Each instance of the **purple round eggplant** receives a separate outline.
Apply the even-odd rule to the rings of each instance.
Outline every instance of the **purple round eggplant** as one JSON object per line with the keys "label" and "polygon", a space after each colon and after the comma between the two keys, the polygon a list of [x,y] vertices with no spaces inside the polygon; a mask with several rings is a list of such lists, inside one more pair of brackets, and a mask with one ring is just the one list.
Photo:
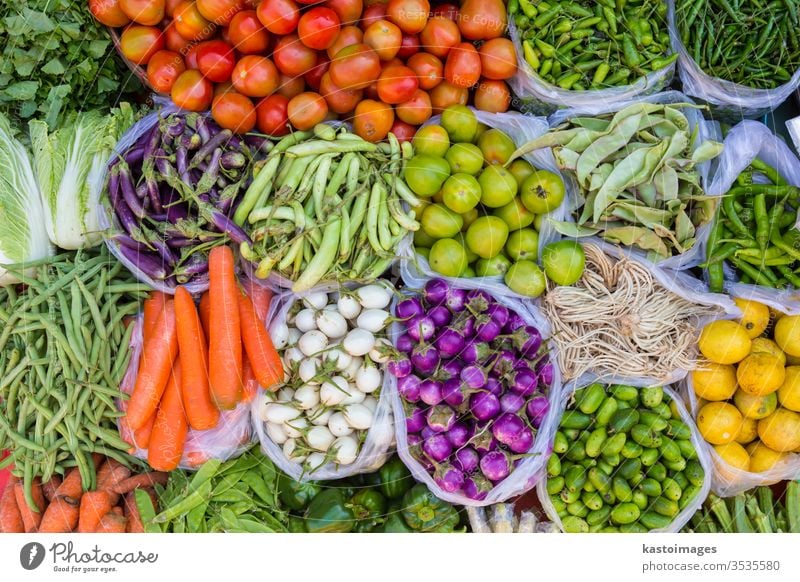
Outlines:
{"label": "purple round eggplant", "polygon": [[437,305],[428,311],[427,315],[433,320],[437,327],[443,327],[448,325],[452,319],[452,315],[448,308],[443,305]]}
{"label": "purple round eggplant", "polygon": [[458,313],[464,311],[466,304],[466,291],[462,289],[451,287],[447,295],[445,302],[446,307],[453,313]]}
{"label": "purple round eggplant", "polygon": [[485,386],[488,378],[486,373],[483,369],[476,365],[472,364],[464,367],[461,371],[459,376],[466,386],[472,389],[479,389]]}
{"label": "purple round eggplant", "polygon": [[453,446],[457,448],[462,447],[468,443],[472,435],[472,430],[468,425],[461,422],[455,422],[447,432],[447,436]]}
{"label": "purple round eggplant", "polygon": [[505,326],[509,319],[510,315],[510,311],[504,306],[498,303],[493,303],[487,308],[486,313],[495,321],[502,327]]}
{"label": "purple round eggplant", "polygon": [[496,417],[500,411],[500,405],[498,397],[491,393],[487,392],[479,392],[472,395],[469,402],[470,410],[475,418],[480,421],[485,421]]}
{"label": "purple round eggplant", "polygon": [[468,364],[481,363],[487,359],[492,354],[492,348],[488,343],[469,341],[471,342],[467,342],[460,356],[463,361]]}
{"label": "purple round eggplant", "polygon": [[451,358],[460,354],[466,345],[464,338],[456,331],[450,328],[445,328],[439,333],[434,342],[434,343],[442,357],[447,358]]}
{"label": "purple round eggplant", "polygon": [[480,457],[476,450],[467,446],[457,450],[454,456],[453,465],[465,473],[469,474],[478,469]]}
{"label": "purple round eggplant", "polygon": [[439,278],[435,278],[426,282],[423,290],[423,294],[426,302],[430,305],[437,305],[442,303],[446,300],[450,287],[447,282]]}
{"label": "purple round eggplant", "polygon": [[465,481],[462,490],[465,496],[476,501],[481,501],[485,499],[492,488],[492,484],[480,475],[475,475],[468,477]]}
{"label": "purple round eggplant", "polygon": [[484,342],[493,342],[500,334],[503,326],[495,320],[490,317],[487,319],[483,320],[476,324],[475,331],[477,339]]}
{"label": "purple round eggplant", "polygon": [[395,311],[396,317],[403,320],[412,318],[418,316],[423,315],[425,311],[419,298],[415,297],[411,297],[398,302]]}
{"label": "purple round eggplant", "polygon": [[539,382],[541,387],[546,388],[551,386],[554,380],[555,371],[553,363],[548,359],[539,362],[536,367],[536,370],[539,376]]}
{"label": "purple round eggplant", "polygon": [[484,426],[476,426],[474,433],[469,442],[472,447],[481,455],[497,449],[498,444],[491,433],[490,427],[488,425]]}
{"label": "purple round eggplant", "polygon": [[446,405],[435,405],[430,408],[426,416],[427,426],[436,433],[443,433],[448,431],[453,427],[456,422],[456,413],[452,408]]}
{"label": "purple round eggplant", "polygon": [[412,374],[399,379],[397,383],[398,392],[405,401],[413,403],[418,402],[420,398],[420,388],[421,380],[417,376]]}
{"label": "purple round eggplant", "polygon": [[420,383],[419,391],[421,400],[426,404],[433,406],[441,403],[443,399],[442,394],[442,384],[436,380],[426,379]]}
{"label": "purple round eggplant", "polygon": [[522,328],[526,325],[525,321],[519,314],[515,313],[510,313],[509,317],[504,326],[503,332],[506,334],[510,334],[516,331],[517,329]]}
{"label": "purple round eggplant", "polygon": [[550,407],[549,400],[543,396],[536,396],[529,401],[526,407],[526,413],[532,425],[536,428],[540,426],[548,412]]}
{"label": "purple round eggplant", "polygon": [[440,476],[435,476],[434,479],[437,484],[445,491],[452,493],[462,490],[465,478],[464,473],[455,467],[443,468]]}
{"label": "purple round eggplant", "polygon": [[409,354],[413,350],[417,343],[410,335],[406,334],[401,334],[397,339],[396,344],[396,348],[401,352]]}
{"label": "purple round eggplant", "polygon": [[422,447],[423,452],[429,457],[432,462],[439,463],[443,462],[452,454],[452,446],[447,438],[444,434],[435,434],[424,440]]}
{"label": "purple round eggplant", "polygon": [[532,430],[526,426],[525,426],[516,438],[509,443],[507,445],[513,453],[521,454],[526,453],[530,450],[534,443],[534,436]]}
{"label": "purple round eggplant", "polygon": [[463,382],[457,377],[452,377],[442,382],[442,394],[444,402],[453,407],[459,407],[465,400],[465,394],[462,388]]}
{"label": "purple round eggplant", "polygon": [[499,398],[504,392],[504,387],[502,383],[496,378],[490,376],[487,380],[486,384],[484,385],[483,390],[492,394]]}
{"label": "purple round eggplant", "polygon": [[513,467],[510,459],[507,454],[498,450],[496,451],[491,451],[482,456],[479,465],[482,473],[487,479],[493,483],[497,483],[508,477]]}
{"label": "purple round eggplant", "polygon": [[524,397],[531,396],[536,390],[538,383],[538,377],[536,373],[527,368],[515,370],[510,377],[510,390]]}
{"label": "purple round eggplant", "polygon": [[413,349],[410,360],[416,372],[422,376],[427,376],[433,374],[436,370],[440,362],[440,357],[438,349],[432,345],[423,345]]}
{"label": "purple round eggplant", "polygon": [[434,335],[436,331],[436,327],[432,319],[424,315],[418,315],[411,318],[407,323],[407,332],[412,338],[418,342],[430,340]]}
{"label": "purple round eggplant", "polygon": [[407,442],[409,449],[420,446],[423,440],[420,434],[416,433],[407,433]]}
{"label": "purple round eggplant", "polygon": [[513,441],[517,439],[522,431],[525,427],[525,423],[520,417],[515,414],[506,412],[502,414],[492,423],[491,428],[492,434],[496,440],[503,444],[508,445]]}
{"label": "purple round eggplant", "polygon": [[519,394],[512,392],[507,392],[499,396],[501,411],[505,413],[515,413],[521,410],[525,405],[525,398]]}
{"label": "purple round eggplant", "polygon": [[390,360],[387,364],[387,371],[394,376],[398,378],[403,378],[409,376],[412,372],[414,367],[410,359],[404,356],[405,357]]}
{"label": "purple round eggplant", "polygon": [[418,433],[424,429],[427,426],[425,413],[419,408],[414,408],[411,413],[406,419],[406,428],[408,433]]}

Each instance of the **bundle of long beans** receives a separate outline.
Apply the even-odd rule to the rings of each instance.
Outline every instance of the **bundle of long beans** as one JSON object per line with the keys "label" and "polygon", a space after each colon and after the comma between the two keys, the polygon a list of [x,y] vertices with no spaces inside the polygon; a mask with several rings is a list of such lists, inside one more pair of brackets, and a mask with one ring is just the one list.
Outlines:
{"label": "bundle of long beans", "polygon": [[800,1],[795,0],[679,0],[676,4],[676,22],[684,47],[701,69],[708,75],[758,89],[771,89],[788,82],[800,65]]}
{"label": "bundle of long beans", "polygon": [[800,533],[800,482],[787,482],[785,494],[782,499],[776,499],[770,487],[762,486],[726,499],[720,498],[713,494],[709,495],[701,510],[696,513],[684,530],[697,533]]}

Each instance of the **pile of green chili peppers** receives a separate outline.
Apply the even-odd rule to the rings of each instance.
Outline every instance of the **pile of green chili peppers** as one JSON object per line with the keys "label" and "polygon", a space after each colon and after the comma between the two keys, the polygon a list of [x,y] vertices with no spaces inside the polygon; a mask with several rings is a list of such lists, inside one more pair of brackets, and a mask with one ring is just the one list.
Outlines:
{"label": "pile of green chili peppers", "polygon": [[670,54],[670,42],[666,22],[667,4],[659,0],[605,0],[589,1],[567,0],[509,0],[508,5],[509,14],[518,28],[525,60],[542,79],[565,90],[591,90],[628,85],[652,72],[665,68],[676,60],[677,54]]}
{"label": "pile of green chili peppers", "polygon": [[[710,289],[714,292],[723,292],[724,278],[723,264],[727,261],[736,271],[741,282],[774,288],[784,288],[790,286],[800,290],[800,233],[795,226],[797,211],[800,206],[800,188],[789,185],[776,170],[756,158],[737,179],[735,184],[722,199],[707,249],[705,268]],[[754,174],[759,176],[759,182],[766,178],[769,183],[753,183]]]}
{"label": "pile of green chili peppers", "polygon": [[800,1],[795,0],[679,0],[676,4],[676,21],[682,42],[688,53],[706,74],[757,89],[771,89],[788,82],[800,65]]}

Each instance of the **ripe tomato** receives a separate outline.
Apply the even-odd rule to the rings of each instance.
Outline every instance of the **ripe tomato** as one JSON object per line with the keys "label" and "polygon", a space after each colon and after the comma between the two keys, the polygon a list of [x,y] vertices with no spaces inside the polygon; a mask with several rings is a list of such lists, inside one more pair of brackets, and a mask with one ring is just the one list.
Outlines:
{"label": "ripe tomato", "polygon": [[331,81],[329,73],[325,73],[321,79],[319,91],[324,98],[331,111],[341,115],[352,111],[361,100],[363,96],[362,90],[344,90],[338,87]]}
{"label": "ripe tomato", "polygon": [[161,50],[152,55],[147,66],[147,75],[148,81],[155,91],[161,93],[169,93],[176,79],[186,68],[183,58],[176,52],[168,50]]}
{"label": "ripe tomato", "polygon": [[304,92],[291,99],[288,104],[288,116],[289,120],[294,127],[299,130],[308,130],[324,120],[328,112],[328,106],[325,100],[320,94],[313,92]]}
{"label": "ripe tomato", "polygon": [[175,8],[173,22],[178,32],[186,39],[192,41],[198,41],[206,39],[212,36],[215,31],[215,25],[203,17],[197,9],[196,3],[188,0],[186,0]]}
{"label": "ripe tomato", "polygon": [[263,97],[269,95],[277,89],[279,81],[279,74],[277,68],[269,58],[255,55],[248,55],[241,58],[235,65],[231,78],[232,84],[237,91],[249,97]]}
{"label": "ripe tomato", "polygon": [[228,27],[228,35],[231,43],[235,47],[237,51],[243,54],[250,54],[265,53],[268,49],[270,37],[268,32],[258,19],[255,11],[251,10],[243,10],[234,15]]}
{"label": "ripe tomato", "polygon": [[191,42],[180,35],[173,22],[164,28],[165,43],[167,49],[184,55],[188,50],[191,44]]}
{"label": "ripe tomato", "polygon": [[363,0],[327,0],[324,5],[335,11],[339,17],[342,24],[356,23],[359,19],[363,10]]}
{"label": "ripe tomato", "polygon": [[364,139],[373,143],[381,141],[386,137],[394,122],[394,112],[390,105],[369,99],[360,102],[355,109],[353,123],[355,133]]}
{"label": "ripe tomato", "polygon": [[377,80],[370,83],[363,91],[365,99],[379,100],[377,89]]}
{"label": "ripe tomato", "polygon": [[452,85],[446,81],[440,83],[429,92],[433,113],[438,114],[451,105],[457,104],[466,105],[469,95],[468,89]]}
{"label": "ripe tomato", "polygon": [[131,20],[139,24],[150,26],[158,25],[164,19],[165,13],[165,4],[164,0],[119,0],[119,9]]}
{"label": "ripe tomato", "polygon": [[204,76],[212,82],[219,83],[230,80],[236,61],[235,54],[231,45],[221,40],[210,40],[199,44],[197,56],[198,68]]}
{"label": "ripe tomato", "polygon": [[317,64],[303,76],[305,83],[315,91],[319,91],[321,78],[328,71],[330,60],[322,53],[317,53]]}
{"label": "ripe tomato", "polygon": [[214,85],[213,96],[215,98],[220,95],[229,92],[235,92],[235,89],[230,81],[225,81],[227,82],[219,83]]}
{"label": "ripe tomato", "polygon": [[131,20],[122,9],[120,5],[120,0],[89,0],[89,9],[94,18],[103,25],[113,27],[121,27],[129,24]]}
{"label": "ripe tomato", "polygon": [[347,46],[355,44],[361,43],[363,39],[363,32],[357,26],[349,25],[341,28],[334,42],[328,47],[326,51],[329,59],[333,58],[338,51]]}
{"label": "ripe tomato", "polygon": [[424,91],[418,89],[410,99],[396,106],[395,111],[398,118],[411,125],[420,125],[429,119],[432,114],[432,108],[430,96]]}
{"label": "ripe tomato", "polygon": [[172,18],[174,14],[175,8],[184,0],[166,0],[165,5],[165,12],[167,17]]}
{"label": "ripe tomato", "polygon": [[417,128],[399,119],[395,119],[390,131],[398,140],[401,143],[412,140],[416,132]]}
{"label": "ripe tomato", "polygon": [[171,97],[173,101],[178,107],[192,111],[204,111],[210,107],[213,95],[213,87],[211,82],[204,78],[200,72],[195,70],[186,70],[178,76],[173,85],[171,91]]}
{"label": "ripe tomato", "polygon": [[317,63],[317,52],[303,44],[295,33],[280,38],[273,51],[273,58],[276,65],[282,73],[291,76],[299,76],[303,75],[312,69]]}
{"label": "ripe tomato", "polygon": [[392,66],[384,69],[378,79],[377,84],[377,90],[380,100],[385,103],[392,104],[402,103],[412,98],[418,89],[419,85],[417,77],[410,68],[403,66]]}
{"label": "ripe tomato", "polygon": [[511,102],[511,95],[507,84],[501,80],[491,80],[481,79],[474,94],[474,105],[478,109],[494,113],[504,112],[508,110]]}
{"label": "ripe tomato", "polygon": [[288,107],[289,99],[282,95],[278,94],[273,94],[261,101],[256,107],[257,121],[258,128],[262,133],[273,136],[280,136],[288,134],[289,130]]}
{"label": "ripe tomato", "polygon": [[258,5],[257,12],[257,16],[265,28],[270,32],[277,35],[286,35],[292,32],[296,29],[300,17],[298,5],[292,0],[264,0]]}
{"label": "ripe tomato", "polygon": [[292,77],[281,73],[279,80],[279,87],[277,91],[280,94],[289,99],[301,93],[305,90],[305,81],[303,76]]}
{"label": "ripe tomato", "polygon": [[257,117],[255,107],[249,98],[234,91],[230,91],[217,96],[212,100],[211,112],[212,118],[224,129],[229,129],[237,133],[246,133],[252,130],[255,126]]}
{"label": "ripe tomato", "polygon": [[187,69],[199,70],[198,59],[199,49],[202,42],[197,44],[191,44],[185,53],[184,59]]}
{"label": "ripe tomato", "polygon": [[479,50],[479,54],[481,61],[481,70],[484,77],[491,80],[503,80],[512,77],[515,73],[517,68],[516,61],[516,55],[513,43],[509,39],[503,38],[496,38],[487,41],[482,44]]}
{"label": "ripe tomato", "polygon": [[454,22],[458,22],[459,16],[459,9],[457,5],[448,3],[437,5],[433,10],[433,15],[437,17],[441,16],[450,20]]}
{"label": "ripe tomato", "polygon": [[417,34],[423,30],[427,22],[430,11],[430,3],[426,0],[390,0],[387,6],[387,15],[389,19],[400,27],[402,31],[408,34]]}
{"label": "ripe tomato", "polygon": [[375,22],[386,18],[387,12],[387,4],[383,3],[369,5],[363,12],[360,22],[361,30],[365,30]]}
{"label": "ripe tomato", "polygon": [[505,32],[507,24],[507,15],[505,2],[501,0],[462,0],[458,24],[463,37],[470,40],[486,40],[502,36]]}
{"label": "ripe tomato", "polygon": [[222,26],[227,26],[238,12],[244,9],[244,0],[196,0],[198,9],[203,16],[208,20]]}
{"label": "ripe tomato", "polygon": [[382,71],[389,67],[394,66],[406,66],[403,60],[396,57],[392,59],[387,61],[382,61],[381,64]]}
{"label": "ripe tomato", "polygon": [[414,71],[418,78],[420,88],[426,91],[432,89],[440,83],[443,79],[444,66],[440,59],[428,53],[421,52],[411,56],[407,62],[408,67]]}
{"label": "ripe tomato", "polygon": [[165,38],[160,29],[155,27],[132,24],[123,30],[120,39],[120,49],[123,55],[133,63],[142,65],[147,64],[152,55],[165,47]]}
{"label": "ripe tomato", "polygon": [[404,33],[402,38],[400,50],[396,53],[399,58],[406,59],[420,51],[419,40],[418,35],[410,35]]}
{"label": "ripe tomato", "polygon": [[302,15],[299,20],[297,30],[299,37],[304,44],[309,47],[318,50],[325,50],[334,42],[340,29],[340,21],[336,12],[329,8],[321,7],[316,7],[309,10]]}
{"label": "ripe tomato", "polygon": [[365,44],[357,44],[346,47],[337,53],[331,62],[330,73],[332,81],[338,86],[344,89],[360,89],[364,88],[377,79],[380,74],[380,61],[377,53]]}
{"label": "ripe tomato", "polygon": [[429,19],[425,27],[419,35],[420,45],[428,52],[440,58],[445,58],[452,47],[461,42],[461,35],[456,23],[442,16],[438,16],[433,18]]}
{"label": "ripe tomato", "polygon": [[385,19],[381,19],[370,25],[364,32],[363,43],[374,49],[381,61],[389,60],[395,57],[400,49],[403,35],[399,27]]}
{"label": "ripe tomato", "polygon": [[445,64],[444,73],[445,79],[450,83],[457,86],[468,88],[474,85],[480,77],[481,71],[481,60],[478,52],[472,44],[467,42],[463,42],[455,46],[450,50]]}

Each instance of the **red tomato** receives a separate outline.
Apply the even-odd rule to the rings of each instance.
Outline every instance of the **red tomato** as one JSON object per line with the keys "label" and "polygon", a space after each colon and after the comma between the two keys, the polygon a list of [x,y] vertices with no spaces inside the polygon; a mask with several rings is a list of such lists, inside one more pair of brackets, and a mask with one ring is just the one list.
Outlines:
{"label": "red tomato", "polygon": [[198,41],[206,39],[212,36],[215,31],[215,25],[203,17],[197,9],[196,3],[188,0],[186,0],[175,8],[173,23],[177,30],[185,39],[193,41]]}
{"label": "red tomato", "polygon": [[164,29],[165,43],[167,49],[185,55],[192,43],[179,34],[173,22],[171,23]]}
{"label": "red tomato", "polygon": [[454,22],[458,22],[459,16],[459,8],[454,4],[446,3],[436,6],[433,10],[433,15],[438,17],[439,16],[446,18]]}
{"label": "red tomato", "polygon": [[363,32],[356,26],[351,25],[342,27],[333,43],[326,50],[329,59],[334,57],[337,52],[343,48],[351,45],[361,43],[363,39]]}
{"label": "red tomato", "polygon": [[344,89],[360,89],[364,88],[377,79],[380,74],[380,61],[377,53],[365,44],[357,44],[346,47],[337,53],[331,63],[330,70],[331,80],[338,86]]}
{"label": "red tomato", "polygon": [[495,38],[487,41],[482,44],[479,50],[479,54],[481,61],[481,70],[484,77],[491,80],[503,80],[512,77],[515,73],[517,68],[516,61],[516,55],[514,45],[509,39],[503,38]]}
{"label": "red tomato", "polygon": [[205,77],[216,84],[230,80],[236,61],[233,47],[227,43],[221,40],[210,40],[199,44],[197,57],[198,67]]}
{"label": "red tomato", "polygon": [[95,19],[103,25],[111,27],[121,27],[130,23],[130,19],[121,8],[119,0],[89,0],[89,9]]}
{"label": "red tomato", "polygon": [[268,49],[270,37],[268,32],[257,18],[257,13],[252,10],[244,10],[237,13],[230,22],[228,29],[228,34],[231,44],[233,44],[237,51],[243,54],[250,54],[265,53]]}
{"label": "red tomato", "polygon": [[334,42],[340,29],[340,21],[338,15],[332,9],[323,7],[316,7],[307,11],[300,17],[297,28],[298,35],[303,43],[309,47],[318,50],[325,50]]}
{"label": "red tomato", "polygon": [[237,133],[246,133],[252,130],[255,126],[257,117],[255,108],[252,102],[249,98],[234,91],[229,91],[215,97],[212,102],[211,111],[212,118],[224,129],[228,129]]}
{"label": "red tomato", "polygon": [[440,59],[428,53],[421,52],[411,56],[407,62],[408,67],[412,69],[418,77],[420,88],[426,91],[432,89],[440,83],[443,79],[444,66]]}
{"label": "red tomato", "polygon": [[204,111],[210,107],[213,95],[213,87],[210,81],[204,78],[200,72],[195,70],[186,70],[178,76],[173,85],[171,91],[171,97],[173,101],[178,107],[192,111]]}
{"label": "red tomato", "polygon": [[381,62],[381,68],[383,72],[387,67],[395,66],[405,66],[405,62],[396,57],[390,60]]}
{"label": "red tomato", "polygon": [[442,16],[438,16],[428,20],[427,24],[419,36],[421,46],[428,52],[440,58],[445,58],[452,47],[461,42],[461,35],[456,23]]}
{"label": "red tomato", "polygon": [[196,0],[198,9],[203,16],[208,20],[222,26],[227,26],[238,12],[244,9],[244,0]]}
{"label": "red tomato", "polygon": [[398,51],[397,56],[403,59],[406,59],[420,51],[419,40],[418,35],[413,35],[403,34],[400,50]]}
{"label": "red tomato", "polygon": [[368,6],[363,12],[360,22],[361,30],[365,30],[375,22],[386,18],[387,10],[387,5],[384,3],[379,3]]}
{"label": "red tomato", "polygon": [[278,69],[283,73],[290,76],[299,76],[303,75],[312,69],[317,63],[317,52],[303,44],[295,33],[280,38],[273,51],[273,58]]}
{"label": "red tomato", "polygon": [[417,90],[419,85],[417,77],[410,68],[403,66],[393,66],[384,69],[377,81],[377,90],[380,100],[389,104],[395,104],[402,103],[412,98]]}
{"label": "red tomato", "polygon": [[269,95],[277,89],[279,81],[279,74],[277,68],[269,58],[255,55],[248,55],[241,58],[235,65],[231,78],[232,84],[237,91],[249,97],[263,97]]}
{"label": "red tomato", "polygon": [[147,64],[152,55],[165,47],[165,39],[161,30],[155,27],[132,24],[123,30],[120,39],[120,49],[123,55],[133,63],[142,65]]}
{"label": "red tomato", "polygon": [[365,99],[379,100],[377,89],[377,80],[370,83],[363,91]]}
{"label": "red tomato", "polygon": [[424,91],[418,89],[411,98],[405,102],[397,105],[395,111],[398,118],[407,123],[413,125],[420,125],[430,118],[432,114],[432,108],[430,96]]}
{"label": "red tomato", "polygon": [[289,99],[301,93],[305,90],[305,81],[303,76],[292,77],[281,73],[279,81],[279,87],[277,91],[280,94]]}
{"label": "red tomato", "polygon": [[372,48],[377,53],[379,58],[384,61],[394,58],[399,52],[403,36],[402,32],[398,26],[384,19],[376,21],[365,30],[363,38],[364,43]]}
{"label": "red tomato", "polygon": [[416,132],[417,128],[399,119],[395,119],[390,131],[397,138],[400,143],[411,141]]}
{"label": "red tomato", "polygon": [[193,44],[186,50],[184,58],[187,69],[199,70],[198,59],[199,49],[202,42],[197,44]]}
{"label": "red tomato", "polygon": [[507,24],[507,12],[505,2],[501,0],[464,0],[461,2],[458,23],[463,37],[470,40],[486,40],[499,37],[505,33]]}
{"label": "red tomato", "polygon": [[317,64],[303,76],[305,83],[315,91],[319,91],[321,78],[328,71],[330,62],[324,53],[318,53],[317,58]]}
{"label": "red tomato", "polygon": [[291,123],[296,129],[303,130],[308,130],[324,120],[328,112],[328,106],[325,100],[320,94],[313,92],[304,92],[291,99],[288,104],[288,116]]}
{"label": "red tomato", "polygon": [[175,8],[184,0],[166,0],[165,5],[165,12],[167,17],[172,18],[174,14]]}
{"label": "red tomato", "polygon": [[480,77],[481,71],[481,60],[478,52],[472,44],[467,42],[463,42],[455,46],[450,50],[445,64],[444,73],[445,79],[450,83],[457,86],[468,88],[473,86],[477,82]]}
{"label": "red tomato", "polygon": [[450,105],[459,104],[465,105],[468,101],[469,93],[468,89],[452,85],[444,80],[431,90],[429,94],[434,115],[439,114]]}
{"label": "red tomato", "polygon": [[353,124],[355,133],[364,139],[373,143],[381,141],[386,137],[394,122],[394,112],[390,105],[369,99],[361,101],[356,107],[354,113]]}
{"label": "red tomato", "polygon": [[153,89],[157,92],[162,93],[169,93],[176,79],[186,68],[183,58],[176,52],[168,50],[161,50],[152,55],[147,66],[147,73],[148,81]]}
{"label": "red tomato", "polygon": [[481,79],[475,92],[474,97],[474,105],[478,109],[494,113],[504,112],[508,110],[511,102],[511,95],[507,84],[501,80],[491,80]]}
{"label": "red tomato", "polygon": [[164,0],[119,0],[119,9],[131,20],[139,24],[150,26],[158,25],[164,19],[165,11],[165,4]]}
{"label": "red tomato", "polygon": [[258,130],[270,136],[281,136],[289,133],[288,107],[289,99],[282,95],[277,94],[273,94],[261,101],[256,108]]}
{"label": "red tomato", "polygon": [[387,6],[387,15],[389,19],[400,27],[402,31],[408,34],[417,34],[423,30],[427,22],[430,11],[430,3],[426,0],[390,0]]}
{"label": "red tomato", "polygon": [[327,0],[324,5],[335,11],[339,17],[342,24],[356,23],[359,19],[363,10],[363,0]]}
{"label": "red tomato", "polygon": [[257,9],[257,16],[265,28],[274,34],[281,35],[286,35],[292,32],[296,29],[300,17],[298,5],[292,0],[263,0]]}
{"label": "red tomato", "polygon": [[225,81],[227,82],[219,83],[214,85],[214,90],[213,94],[214,98],[222,94],[229,92],[235,92],[232,83],[229,81]]}
{"label": "red tomato", "polygon": [[338,114],[343,114],[352,111],[361,100],[364,93],[360,90],[344,90],[338,87],[331,81],[329,73],[325,73],[321,79],[319,91],[326,101],[330,110]]}

